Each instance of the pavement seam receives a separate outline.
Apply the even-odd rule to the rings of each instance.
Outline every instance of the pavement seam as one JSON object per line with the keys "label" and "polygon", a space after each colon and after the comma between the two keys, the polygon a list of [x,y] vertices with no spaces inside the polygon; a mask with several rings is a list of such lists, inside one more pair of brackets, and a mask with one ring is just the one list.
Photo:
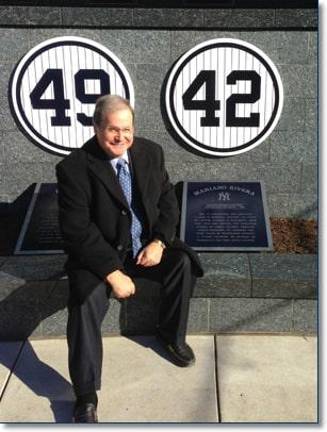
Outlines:
{"label": "pavement seam", "polygon": [[24,341],[23,341],[15,360],[9,372],[1,390],[0,397],[0,402],[1,402],[8,386],[10,380],[12,376],[19,359],[24,348],[26,341],[25,339]]}
{"label": "pavement seam", "polygon": [[221,419],[220,402],[219,384],[218,371],[218,351],[217,336],[218,335],[214,334],[214,349],[215,369],[215,379],[216,389],[217,407],[218,419],[218,423],[221,423]]}

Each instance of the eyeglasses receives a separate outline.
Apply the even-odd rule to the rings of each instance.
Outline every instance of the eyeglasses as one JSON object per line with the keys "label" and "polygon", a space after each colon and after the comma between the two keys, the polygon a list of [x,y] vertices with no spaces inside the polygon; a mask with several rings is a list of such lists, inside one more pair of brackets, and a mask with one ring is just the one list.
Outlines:
{"label": "eyeglasses", "polygon": [[108,132],[111,134],[115,135],[119,135],[121,132],[124,135],[131,135],[133,133],[133,129],[129,128],[124,128],[122,129],[114,127],[107,127],[106,130]]}

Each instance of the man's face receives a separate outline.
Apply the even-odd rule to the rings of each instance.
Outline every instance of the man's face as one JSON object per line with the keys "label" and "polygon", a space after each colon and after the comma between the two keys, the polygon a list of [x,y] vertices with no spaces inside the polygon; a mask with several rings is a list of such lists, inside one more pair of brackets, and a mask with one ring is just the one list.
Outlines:
{"label": "man's face", "polygon": [[101,126],[95,126],[95,131],[99,144],[104,151],[112,158],[118,157],[122,156],[124,152],[132,146],[133,142],[133,137],[134,131],[132,114],[128,108],[123,108],[114,112],[108,113],[104,115]]}

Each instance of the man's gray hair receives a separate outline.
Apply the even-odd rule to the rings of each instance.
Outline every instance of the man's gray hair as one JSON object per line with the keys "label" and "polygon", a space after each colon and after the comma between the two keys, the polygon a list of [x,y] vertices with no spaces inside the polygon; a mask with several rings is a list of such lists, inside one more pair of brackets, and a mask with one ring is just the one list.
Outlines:
{"label": "man's gray hair", "polygon": [[96,126],[101,126],[102,121],[105,114],[115,112],[122,109],[129,109],[132,115],[134,124],[134,111],[129,102],[129,101],[117,95],[105,95],[98,98],[96,102],[95,110],[93,116],[93,124]]}

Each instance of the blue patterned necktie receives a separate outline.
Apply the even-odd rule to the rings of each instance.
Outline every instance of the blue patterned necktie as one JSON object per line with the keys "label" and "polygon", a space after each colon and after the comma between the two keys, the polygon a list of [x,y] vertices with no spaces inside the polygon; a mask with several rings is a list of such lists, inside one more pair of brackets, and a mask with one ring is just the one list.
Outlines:
{"label": "blue patterned necktie", "polygon": [[117,176],[125,196],[130,208],[132,217],[131,231],[133,251],[133,257],[135,257],[142,246],[141,241],[142,226],[134,211],[132,207],[132,184],[131,177],[127,161],[123,159],[118,159],[116,167],[117,169]]}

